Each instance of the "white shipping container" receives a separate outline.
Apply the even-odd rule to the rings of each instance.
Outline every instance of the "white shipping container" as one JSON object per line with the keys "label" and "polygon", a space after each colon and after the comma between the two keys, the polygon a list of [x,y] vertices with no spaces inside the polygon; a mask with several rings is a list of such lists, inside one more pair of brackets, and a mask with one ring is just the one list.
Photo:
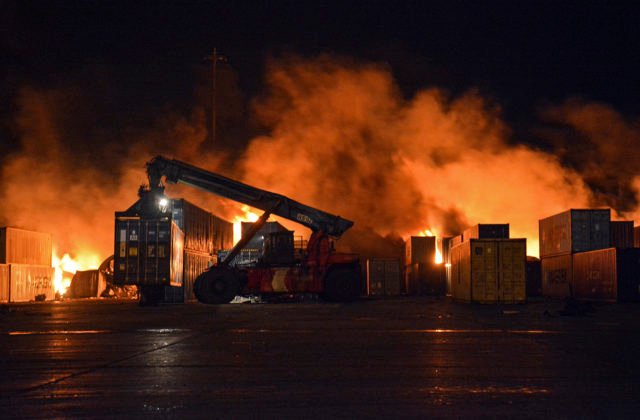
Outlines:
{"label": "white shipping container", "polygon": [[0,263],[5,264],[19,264],[42,265],[50,266],[52,262],[52,238],[51,234],[9,227],[2,227],[0,230]]}
{"label": "white shipping container", "polygon": [[55,297],[55,293],[53,281],[54,277],[54,268],[49,266],[18,264],[0,265],[0,269],[0,300],[4,302],[26,302],[36,300],[38,296],[44,296],[44,300],[53,300]]}

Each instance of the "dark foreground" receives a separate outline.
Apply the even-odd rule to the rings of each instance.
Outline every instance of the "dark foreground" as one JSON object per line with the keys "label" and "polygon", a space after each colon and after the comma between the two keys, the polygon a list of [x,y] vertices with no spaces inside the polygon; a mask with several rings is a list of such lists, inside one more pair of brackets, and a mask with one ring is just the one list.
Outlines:
{"label": "dark foreground", "polygon": [[141,308],[133,301],[87,301],[0,306],[0,411],[2,418],[100,417],[237,418],[471,417],[542,418],[637,418],[640,406],[640,304],[596,306],[596,312],[582,316],[560,316],[561,302],[539,302],[513,306],[472,306],[427,298],[401,298],[390,300],[367,300],[348,305],[311,303],[206,306],[195,304]]}

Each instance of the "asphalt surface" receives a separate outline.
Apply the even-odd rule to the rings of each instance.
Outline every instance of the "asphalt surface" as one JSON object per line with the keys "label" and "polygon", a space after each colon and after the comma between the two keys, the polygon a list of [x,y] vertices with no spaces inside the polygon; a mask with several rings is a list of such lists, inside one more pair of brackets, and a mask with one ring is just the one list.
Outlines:
{"label": "asphalt surface", "polygon": [[407,297],[342,304],[304,303],[208,305],[190,304],[142,308],[132,301],[92,300],[0,306],[0,417],[5,418],[113,417],[198,418],[395,418],[409,417],[482,418],[637,418],[640,401],[640,304],[601,305],[583,315],[561,315],[563,302],[538,301],[524,305],[500,306],[467,305],[428,297]]}

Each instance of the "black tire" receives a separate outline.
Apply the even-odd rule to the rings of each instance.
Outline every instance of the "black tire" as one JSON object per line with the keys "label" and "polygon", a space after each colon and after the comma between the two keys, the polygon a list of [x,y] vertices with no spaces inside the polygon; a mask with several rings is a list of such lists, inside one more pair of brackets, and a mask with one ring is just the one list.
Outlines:
{"label": "black tire", "polygon": [[221,269],[213,267],[199,275],[196,279],[194,285],[194,293],[196,297],[201,303],[210,304],[222,304],[231,302],[236,295],[240,290],[240,282],[237,275],[233,271],[226,269]]}
{"label": "black tire", "polygon": [[360,287],[361,289],[359,272],[357,269],[349,267],[342,268],[335,268],[329,272],[325,280],[324,289],[322,296],[324,300],[331,302],[351,302],[357,299],[360,295]]}
{"label": "black tire", "polygon": [[157,306],[162,299],[162,295],[163,289],[161,286],[140,286],[139,289],[140,296],[139,301],[139,306]]}

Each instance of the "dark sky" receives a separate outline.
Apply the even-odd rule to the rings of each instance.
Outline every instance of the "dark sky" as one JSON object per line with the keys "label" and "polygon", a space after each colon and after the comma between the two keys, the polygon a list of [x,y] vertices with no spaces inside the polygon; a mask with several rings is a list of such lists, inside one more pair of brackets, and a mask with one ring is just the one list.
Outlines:
{"label": "dark sky", "polygon": [[543,102],[561,102],[572,95],[606,103],[623,113],[635,115],[640,111],[637,99],[638,75],[640,71],[639,34],[640,8],[625,1],[281,1],[64,1],[4,1],[0,20],[2,31],[2,115],[5,126],[17,89],[25,85],[45,88],[73,84],[96,95],[116,121],[133,123],[166,106],[187,110],[194,104],[194,90],[207,74],[200,60],[215,47],[229,59],[229,71],[234,72],[241,92],[249,99],[263,88],[265,58],[290,53],[312,56],[319,53],[329,53],[387,64],[407,97],[422,87],[437,85],[455,93],[474,87],[501,105],[508,120],[523,121]]}

